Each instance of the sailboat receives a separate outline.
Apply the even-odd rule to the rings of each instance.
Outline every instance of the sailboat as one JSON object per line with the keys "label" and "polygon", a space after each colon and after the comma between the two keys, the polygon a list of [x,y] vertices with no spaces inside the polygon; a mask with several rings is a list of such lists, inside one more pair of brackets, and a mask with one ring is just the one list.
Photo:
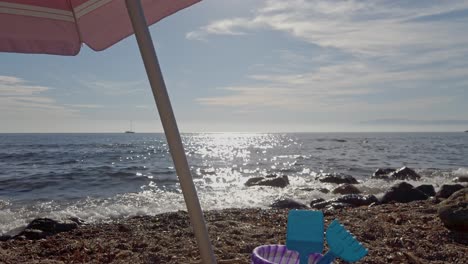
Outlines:
{"label": "sailboat", "polygon": [[129,134],[134,134],[135,132],[133,130],[133,124],[131,120],[130,122],[130,130],[125,131],[124,133]]}

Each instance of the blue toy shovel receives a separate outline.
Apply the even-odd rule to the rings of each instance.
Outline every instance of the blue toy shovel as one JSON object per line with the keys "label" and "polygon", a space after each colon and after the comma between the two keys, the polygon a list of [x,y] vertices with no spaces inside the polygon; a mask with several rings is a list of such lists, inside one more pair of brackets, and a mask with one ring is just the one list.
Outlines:
{"label": "blue toy shovel", "polygon": [[313,253],[320,253],[323,251],[324,233],[324,219],[322,211],[300,210],[291,210],[288,216],[286,245],[289,250],[293,250],[299,253],[300,264],[307,264],[308,262],[309,255]]}
{"label": "blue toy shovel", "polygon": [[319,261],[318,264],[330,264],[334,259],[338,257],[348,262],[354,262],[359,260],[365,256],[368,252],[368,250],[362,246],[362,244],[358,242],[354,236],[348,231],[335,219],[329,226],[326,233],[327,242],[330,249]]}

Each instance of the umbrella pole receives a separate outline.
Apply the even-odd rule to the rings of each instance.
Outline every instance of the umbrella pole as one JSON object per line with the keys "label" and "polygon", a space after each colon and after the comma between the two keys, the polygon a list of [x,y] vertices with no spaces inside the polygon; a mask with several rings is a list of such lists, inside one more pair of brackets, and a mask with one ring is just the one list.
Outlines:
{"label": "umbrella pole", "polygon": [[173,111],[159,64],[141,4],[140,0],[126,0],[126,5],[135,34],[140,51],[156,103],[169,147],[180,183],[183,194],[200,252],[201,259],[203,263],[212,264],[216,263],[211,243],[209,238],[205,221],[187,160]]}

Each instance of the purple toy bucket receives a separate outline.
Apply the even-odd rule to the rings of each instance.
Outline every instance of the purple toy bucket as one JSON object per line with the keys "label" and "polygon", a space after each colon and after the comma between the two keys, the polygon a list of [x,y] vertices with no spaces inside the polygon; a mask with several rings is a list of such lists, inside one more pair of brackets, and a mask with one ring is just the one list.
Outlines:
{"label": "purple toy bucket", "polygon": [[[296,251],[288,250],[285,245],[264,245],[258,247],[253,250],[252,257],[252,264],[299,264],[299,255]],[[316,253],[309,255],[309,259],[308,264],[313,264],[317,263],[322,256],[320,253]]]}

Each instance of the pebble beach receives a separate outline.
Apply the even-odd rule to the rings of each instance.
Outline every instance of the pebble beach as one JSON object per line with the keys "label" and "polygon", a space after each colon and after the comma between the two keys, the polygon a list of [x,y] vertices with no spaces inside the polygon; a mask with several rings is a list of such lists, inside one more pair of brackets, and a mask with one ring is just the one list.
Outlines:
{"label": "pebble beach", "polygon": [[[0,242],[0,263],[7,263],[200,263],[198,251],[186,211],[179,211],[152,216],[139,216],[103,224],[83,224],[68,232],[64,232],[36,240],[21,238]],[[333,219],[339,219],[370,252],[360,263],[468,263],[468,233],[453,232],[446,228],[437,215],[437,208],[441,200],[434,198],[426,200],[407,203],[396,203],[329,210],[324,211],[326,221],[325,226]],[[266,244],[284,244],[288,209],[225,209],[208,211],[205,215],[218,263],[250,263],[251,253],[255,247]]]}

